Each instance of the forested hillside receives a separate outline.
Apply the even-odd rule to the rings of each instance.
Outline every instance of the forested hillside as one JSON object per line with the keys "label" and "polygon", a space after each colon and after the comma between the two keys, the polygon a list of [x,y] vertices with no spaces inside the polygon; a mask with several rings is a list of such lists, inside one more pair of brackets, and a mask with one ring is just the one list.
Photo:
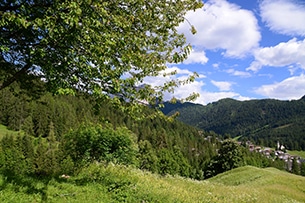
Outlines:
{"label": "forested hillside", "polygon": [[[81,142],[80,147],[94,141],[95,132],[90,134],[90,129],[95,131],[101,129],[108,128],[116,130],[112,133],[119,134],[121,128],[127,128],[127,131],[121,133],[128,135],[129,129],[134,134],[136,147],[140,153],[136,155],[137,161],[136,165],[140,168],[163,174],[176,174],[199,179],[203,178],[203,167],[205,163],[209,161],[211,157],[215,155],[218,144],[216,139],[217,135],[205,132],[199,133],[197,129],[177,121],[173,121],[169,122],[166,118],[159,117],[155,117],[144,119],[137,121],[112,107],[105,102],[99,102],[89,95],[80,93],[76,96],[62,95],[53,95],[45,90],[42,85],[39,91],[35,94],[30,93],[20,88],[16,83],[13,87],[0,91],[0,123],[8,127],[8,129],[20,132],[19,140],[24,136],[28,136],[32,140],[45,140],[54,139],[57,144],[61,143],[66,139],[75,141],[73,146],[77,145],[76,142]],[[109,137],[107,142],[115,142],[115,136]],[[90,145],[87,150],[92,151],[95,146]],[[113,147],[120,147],[118,143],[112,143]],[[145,111],[154,111],[147,107]],[[81,138],[82,132],[87,138]],[[74,156],[74,161],[78,161],[78,157]],[[49,138],[50,134],[53,134],[54,138]],[[10,140],[10,136],[3,138]],[[212,137],[209,141],[205,137]],[[109,134],[114,131],[110,129]],[[95,156],[101,156],[101,154]]]}
{"label": "forested hillside", "polygon": [[178,119],[183,122],[199,128],[206,131],[213,131],[226,137],[230,136],[234,137],[238,136],[242,136],[241,139],[250,140],[260,145],[274,147],[276,147],[277,140],[287,148],[293,150],[305,150],[305,124],[305,97],[298,100],[284,101],[269,99],[243,101],[239,101],[231,99],[223,99],[217,102],[213,102],[205,106],[191,103],[179,103],[175,104],[165,103],[165,107],[161,110],[168,115],[173,114],[178,111],[180,113]]}
{"label": "forested hillside", "polygon": [[[54,95],[45,90],[42,83],[36,94],[30,93],[15,83],[11,87],[0,91],[1,117],[0,124],[8,127],[8,129],[19,133],[2,135],[0,143],[1,148],[0,167],[5,171],[11,173],[21,173],[20,168],[24,169],[24,174],[31,174],[51,176],[69,171],[73,174],[80,168],[93,161],[121,163],[127,165],[133,165],[141,169],[165,175],[166,174],[179,175],[199,179],[207,178],[227,170],[246,164],[262,167],[273,166],[284,169],[284,165],[260,156],[230,142],[221,142],[217,133],[202,131],[176,120],[171,120],[162,116],[155,116],[137,120],[117,110],[107,103],[95,99],[90,94],[80,93],[76,96],[62,95]],[[154,110],[143,105],[147,114],[155,115]],[[235,157],[228,157],[227,152],[231,150],[235,153]],[[231,162],[228,166],[227,162]]]}

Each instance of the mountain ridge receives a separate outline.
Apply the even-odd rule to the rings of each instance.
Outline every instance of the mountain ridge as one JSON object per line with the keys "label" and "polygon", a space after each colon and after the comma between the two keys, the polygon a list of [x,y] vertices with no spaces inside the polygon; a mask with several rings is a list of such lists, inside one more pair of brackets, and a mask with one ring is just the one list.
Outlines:
{"label": "mountain ridge", "polygon": [[169,115],[179,112],[178,120],[203,130],[208,131],[213,131],[224,136],[230,136],[234,137],[238,136],[242,136],[242,139],[249,139],[261,145],[274,147],[278,141],[282,143],[288,148],[292,150],[305,150],[305,137],[302,135],[305,134],[305,95],[303,97],[297,100],[284,101],[273,99],[259,99],[243,101],[228,98],[213,102],[206,105],[194,104],[189,102],[172,104],[165,102],[162,110],[164,114]]}

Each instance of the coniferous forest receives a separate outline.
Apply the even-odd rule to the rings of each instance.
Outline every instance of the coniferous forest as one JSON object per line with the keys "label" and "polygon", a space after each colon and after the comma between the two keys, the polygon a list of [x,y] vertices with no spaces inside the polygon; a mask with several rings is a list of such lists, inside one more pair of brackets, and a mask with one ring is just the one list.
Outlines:
{"label": "coniferous forest", "polygon": [[[115,109],[105,102],[101,103],[88,94],[80,93],[76,96],[66,95],[55,95],[48,92],[41,83],[34,93],[22,88],[16,83],[12,86],[0,92],[1,104],[1,124],[7,126],[9,130],[18,131],[18,135],[5,134],[1,140],[1,152],[0,166],[2,171],[11,175],[18,174],[51,177],[63,174],[77,174],[81,168],[93,162],[111,163],[128,165],[132,165],[140,169],[164,175],[168,174],[200,179],[211,177],[219,173],[244,165],[252,165],[261,167],[274,166],[284,170],[285,165],[279,161],[272,161],[256,153],[250,153],[247,149],[230,142],[224,144],[216,133],[203,131],[177,121],[160,116],[137,120]],[[235,150],[236,154],[232,157],[228,157],[225,153]],[[155,111],[149,107],[145,107],[147,112]],[[219,148],[224,149],[219,157]],[[232,162],[228,167],[227,162]]]}

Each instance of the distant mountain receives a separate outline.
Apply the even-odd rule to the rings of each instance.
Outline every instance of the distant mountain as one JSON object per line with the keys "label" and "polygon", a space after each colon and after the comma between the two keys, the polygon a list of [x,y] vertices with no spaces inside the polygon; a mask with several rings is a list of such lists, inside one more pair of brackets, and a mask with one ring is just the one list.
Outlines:
{"label": "distant mountain", "polygon": [[213,131],[219,134],[224,135],[228,134],[233,137],[242,136],[241,139],[248,139],[265,146],[275,147],[277,142],[278,141],[289,149],[301,150],[305,150],[305,96],[298,100],[283,101],[272,99],[267,99],[243,101],[239,101],[232,99],[223,99],[206,105],[202,105],[189,103],[179,103],[173,104],[165,102],[162,110],[164,114],[169,115],[179,112],[180,114],[178,120],[206,131]]}

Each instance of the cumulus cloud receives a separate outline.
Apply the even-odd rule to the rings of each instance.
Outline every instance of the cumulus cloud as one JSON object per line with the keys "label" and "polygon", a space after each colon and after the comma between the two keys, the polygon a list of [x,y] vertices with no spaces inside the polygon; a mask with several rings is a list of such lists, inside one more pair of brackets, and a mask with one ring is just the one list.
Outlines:
{"label": "cumulus cloud", "polygon": [[284,80],[283,81],[272,84],[264,85],[260,87],[255,89],[255,93],[271,98],[286,100],[298,99],[305,95],[305,76],[302,74],[303,75],[291,77]]}
{"label": "cumulus cloud", "polygon": [[[301,39],[300,36],[305,36],[305,6],[296,4],[302,1],[290,0],[258,0],[261,18],[263,22],[270,30],[274,31],[273,37],[276,37],[278,33],[293,36],[294,38],[288,41],[279,43],[269,47],[260,47],[259,42],[263,46],[264,41],[261,42],[261,35],[258,21],[252,11],[244,9],[237,5],[224,0],[207,0],[203,9],[199,9],[188,13],[185,18],[189,21],[182,24],[178,27],[179,32],[184,33],[188,42],[193,45],[193,49],[188,58],[181,64],[176,64],[162,73],[168,73],[172,71],[176,71],[177,75],[171,75],[164,77],[145,78],[144,82],[155,86],[163,85],[168,80],[184,79],[193,73],[189,70],[178,67],[188,67],[193,70],[208,63],[206,74],[213,74],[212,71],[217,71],[220,73],[227,73],[229,77],[234,77],[236,83],[232,83],[227,81],[216,81],[212,80],[211,83],[219,89],[219,91],[213,91],[209,89],[210,84],[205,84],[206,75],[202,75],[193,83],[175,88],[175,93],[165,93],[165,99],[171,99],[173,96],[179,99],[185,98],[193,92],[199,93],[200,97],[195,101],[196,103],[205,104],[225,98],[232,98],[240,100],[247,100],[252,98],[240,95],[243,93],[233,91],[231,87],[238,88],[238,77],[247,78],[247,77],[266,76],[275,80],[275,76],[269,72],[270,69],[260,72],[263,74],[252,74],[266,66],[273,67],[282,67],[287,69],[290,73],[287,79],[273,83],[263,85],[254,89],[255,93],[269,98],[284,99],[297,99],[301,97],[305,94],[305,75],[296,75],[305,69],[305,39]],[[239,63],[235,59],[241,59],[245,60],[250,58],[242,58],[249,55],[253,56],[254,60],[246,70],[236,69],[232,65],[224,66],[227,68],[222,68],[220,64],[225,63],[223,56],[229,57],[229,62]],[[190,24],[194,25],[197,31],[197,35],[192,35],[190,31]],[[272,39],[272,41],[278,41],[283,38]],[[197,67],[189,65],[197,63]],[[222,56],[217,55],[221,52]],[[286,76],[281,75],[282,78]]]}
{"label": "cumulus cloud", "polygon": [[267,47],[259,49],[254,53],[255,59],[255,60],[247,69],[247,70],[251,70],[255,72],[262,68],[264,66],[270,66],[281,67],[288,66],[292,64],[296,64],[302,68],[305,69],[305,39],[302,41],[298,41],[295,37],[287,42],[283,42],[273,47]]}
{"label": "cumulus cloud", "polygon": [[231,88],[233,84],[232,82],[224,81],[216,81],[212,80],[211,83],[218,88],[219,88],[220,91],[227,91],[231,90]]}
{"label": "cumulus cloud", "polygon": [[206,56],[204,51],[198,51],[192,50],[190,54],[187,59],[182,63],[185,64],[193,64],[195,63],[204,64],[208,62],[208,58]]}
{"label": "cumulus cloud", "polygon": [[305,6],[297,3],[297,1],[287,0],[263,0],[260,4],[260,12],[262,19],[271,30],[283,34],[292,35],[296,35],[305,36],[305,28],[304,24],[305,20]]}
{"label": "cumulus cloud", "polygon": [[[199,75],[199,77],[192,83],[180,86],[174,89],[174,93],[164,92],[164,101],[170,100],[173,96],[178,99],[183,99],[189,96],[193,93],[198,93],[201,95],[193,102],[205,105],[209,103],[217,101],[224,98],[235,98],[241,100],[245,100],[249,98],[243,97],[239,94],[230,90],[233,83],[222,81],[213,81],[211,82],[221,90],[218,92],[212,92],[205,89],[205,82],[203,81],[206,76],[204,75]],[[168,73],[174,71],[176,71],[177,74],[164,77],[161,75],[157,77],[146,77],[144,81],[145,84],[149,84],[153,86],[157,86],[162,85],[167,81],[173,79],[184,79],[192,73],[192,72],[186,69],[181,69],[175,66],[169,68],[164,72]]]}
{"label": "cumulus cloud", "polygon": [[197,80],[193,82],[194,83],[184,85],[176,88],[175,89],[173,94],[171,93],[167,93],[164,95],[164,99],[167,100],[172,99],[170,98],[174,97],[178,99],[184,99],[189,96],[193,93],[199,93],[201,96],[202,90],[202,89],[205,84],[204,82],[200,80]]}
{"label": "cumulus cloud", "polygon": [[254,48],[257,47],[261,37],[257,20],[252,12],[241,8],[235,4],[230,3],[224,0],[211,0],[206,2],[203,9],[199,9],[194,12],[192,11],[187,14],[186,18],[197,30],[197,34],[193,36],[190,32],[190,25],[186,22],[179,27],[179,31],[185,34],[189,42],[197,49],[224,50],[224,56],[240,58],[244,56]]}
{"label": "cumulus cloud", "polygon": [[[191,75],[194,73],[186,69],[182,69],[175,66],[172,67],[169,67],[165,70],[161,72],[159,76],[153,77],[146,77],[143,82],[144,84],[148,84],[155,87],[158,86],[165,84],[167,81],[174,80],[184,80],[186,79]],[[192,83],[180,86],[176,88],[175,89],[174,93],[170,93],[166,92],[164,94],[164,99],[167,100],[171,99],[173,97],[177,97],[175,98],[182,99],[188,97],[192,92],[198,93],[200,92],[202,87],[205,85],[203,81],[199,80],[206,77],[205,75],[199,73],[199,77]],[[163,74],[164,72],[165,74],[173,72],[177,73],[173,75],[168,75],[164,77]]]}

